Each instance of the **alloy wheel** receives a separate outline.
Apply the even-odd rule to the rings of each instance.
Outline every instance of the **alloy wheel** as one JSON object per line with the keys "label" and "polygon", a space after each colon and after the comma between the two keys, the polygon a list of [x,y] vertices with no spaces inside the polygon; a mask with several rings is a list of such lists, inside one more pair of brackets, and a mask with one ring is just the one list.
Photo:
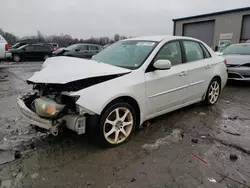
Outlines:
{"label": "alloy wheel", "polygon": [[209,102],[212,104],[216,103],[216,102],[218,99],[220,92],[220,86],[218,82],[219,81],[214,81],[210,86],[208,96]]}
{"label": "alloy wheel", "polygon": [[107,116],[107,117],[104,123],[103,130],[104,136],[107,141],[111,144],[119,144],[125,141],[129,136],[130,135],[133,128],[134,123],[133,120],[133,116],[132,112],[128,109],[124,107],[120,107],[115,109]]}

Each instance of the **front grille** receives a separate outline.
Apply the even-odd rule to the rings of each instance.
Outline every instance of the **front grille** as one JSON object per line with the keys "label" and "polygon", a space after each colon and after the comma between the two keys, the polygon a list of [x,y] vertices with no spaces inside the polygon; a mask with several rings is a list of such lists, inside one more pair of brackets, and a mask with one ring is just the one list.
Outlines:
{"label": "front grille", "polygon": [[237,73],[228,73],[228,78],[242,78],[242,76]]}

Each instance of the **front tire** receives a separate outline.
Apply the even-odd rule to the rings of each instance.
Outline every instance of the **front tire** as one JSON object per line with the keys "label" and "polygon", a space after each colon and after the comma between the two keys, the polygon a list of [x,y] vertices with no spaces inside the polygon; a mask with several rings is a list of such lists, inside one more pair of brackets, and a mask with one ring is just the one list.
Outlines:
{"label": "front tire", "polygon": [[135,111],[131,105],[127,103],[121,102],[117,102],[119,103],[114,104],[107,108],[103,114],[101,115],[100,124],[100,141],[103,146],[108,147],[115,147],[124,143],[128,141],[130,138],[135,127],[136,123],[136,115]]}
{"label": "front tire", "polygon": [[20,62],[21,58],[19,55],[15,54],[13,56],[13,60],[16,62]]}
{"label": "front tire", "polygon": [[219,79],[215,78],[210,82],[206,95],[206,97],[204,102],[208,105],[214,105],[218,100],[220,94],[221,88],[220,82]]}

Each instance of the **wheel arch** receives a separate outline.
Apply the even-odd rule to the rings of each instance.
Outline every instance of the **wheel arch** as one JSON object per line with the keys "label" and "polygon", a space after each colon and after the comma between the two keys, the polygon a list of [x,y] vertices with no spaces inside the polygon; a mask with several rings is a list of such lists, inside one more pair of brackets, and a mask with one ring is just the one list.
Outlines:
{"label": "wheel arch", "polygon": [[102,115],[105,111],[108,108],[112,105],[118,102],[125,102],[131,105],[134,109],[136,113],[136,126],[139,126],[141,121],[141,112],[139,104],[133,97],[129,96],[120,96],[114,99],[109,102],[108,103],[103,109],[100,115]]}

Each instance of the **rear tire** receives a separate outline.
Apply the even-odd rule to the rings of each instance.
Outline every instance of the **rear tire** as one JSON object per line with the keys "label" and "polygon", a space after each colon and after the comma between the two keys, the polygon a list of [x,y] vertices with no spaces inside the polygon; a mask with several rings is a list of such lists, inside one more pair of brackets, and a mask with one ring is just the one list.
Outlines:
{"label": "rear tire", "polygon": [[19,55],[15,54],[13,56],[13,60],[16,62],[20,62],[21,58]]}
{"label": "rear tire", "polygon": [[105,147],[115,147],[120,145],[128,141],[131,137],[136,125],[136,115],[135,111],[131,105],[127,103],[123,102],[119,102],[115,104],[114,104],[107,108],[101,116],[100,121],[99,138],[101,143],[99,143]]}
{"label": "rear tire", "polygon": [[209,105],[213,105],[217,102],[220,95],[221,87],[220,82],[218,78],[214,78],[210,83],[208,87],[205,100],[204,99],[205,104]]}

